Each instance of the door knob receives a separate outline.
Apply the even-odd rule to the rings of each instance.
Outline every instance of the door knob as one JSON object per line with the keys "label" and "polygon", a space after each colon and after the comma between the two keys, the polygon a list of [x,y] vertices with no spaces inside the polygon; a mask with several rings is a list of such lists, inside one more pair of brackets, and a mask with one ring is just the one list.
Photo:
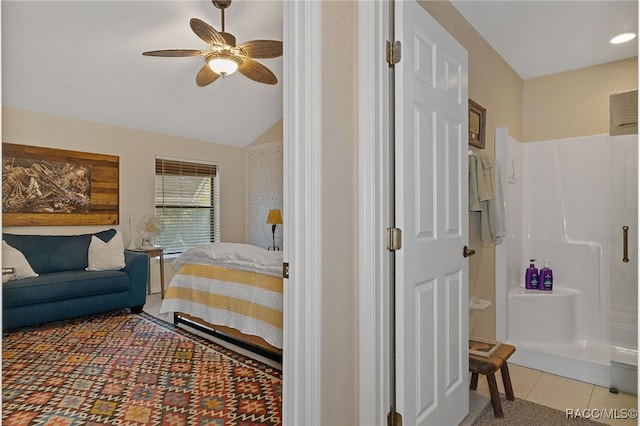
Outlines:
{"label": "door knob", "polygon": [[469,247],[465,245],[463,248],[463,257],[465,257],[465,258],[475,254],[475,250],[468,248]]}

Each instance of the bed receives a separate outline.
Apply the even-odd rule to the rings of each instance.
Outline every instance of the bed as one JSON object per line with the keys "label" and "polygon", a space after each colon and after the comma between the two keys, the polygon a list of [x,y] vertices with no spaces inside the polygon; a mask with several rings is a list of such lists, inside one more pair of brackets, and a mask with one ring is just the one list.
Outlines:
{"label": "bed", "polygon": [[178,273],[171,280],[159,313],[173,313],[175,324],[182,323],[225,339],[261,354],[281,356],[283,343],[282,323],[283,305],[282,251],[269,251],[252,245],[232,243],[212,243],[197,246],[187,250],[171,263]]}

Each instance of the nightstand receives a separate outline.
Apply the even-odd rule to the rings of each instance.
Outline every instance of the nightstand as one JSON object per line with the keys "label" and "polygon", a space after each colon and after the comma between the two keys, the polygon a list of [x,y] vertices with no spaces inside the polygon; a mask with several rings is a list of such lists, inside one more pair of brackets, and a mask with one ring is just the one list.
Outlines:
{"label": "nightstand", "polygon": [[[148,255],[150,268],[151,268],[151,260],[155,258],[155,257],[159,257],[160,275],[161,294],[161,298],[164,298],[164,264],[163,247],[154,247],[146,248],[142,247],[140,248],[132,249],[128,249],[129,251],[138,252],[144,253]],[[151,295],[151,274],[149,271],[148,278],[148,294]]]}

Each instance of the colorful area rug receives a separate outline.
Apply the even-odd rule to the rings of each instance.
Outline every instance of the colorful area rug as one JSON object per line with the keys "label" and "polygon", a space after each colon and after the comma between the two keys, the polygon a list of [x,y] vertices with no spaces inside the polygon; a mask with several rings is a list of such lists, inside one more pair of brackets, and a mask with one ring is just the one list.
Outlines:
{"label": "colorful area rug", "polygon": [[280,371],[234,352],[144,313],[137,315],[126,312],[119,312],[18,330],[3,336],[2,399],[2,425],[174,425],[281,425],[282,384]]}

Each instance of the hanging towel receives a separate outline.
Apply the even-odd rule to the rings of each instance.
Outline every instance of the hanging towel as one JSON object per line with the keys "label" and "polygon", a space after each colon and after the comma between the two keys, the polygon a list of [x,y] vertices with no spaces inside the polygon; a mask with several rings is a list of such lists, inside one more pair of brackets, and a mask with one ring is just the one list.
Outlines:
{"label": "hanging towel", "polygon": [[470,154],[469,157],[469,210],[478,212],[482,210],[481,203],[478,193],[478,179],[477,167],[478,159],[475,154]]}
{"label": "hanging towel", "polygon": [[495,189],[494,182],[493,161],[489,156],[483,153],[479,153],[478,156],[479,159],[478,164],[478,193],[480,201],[485,201],[494,199]]}
{"label": "hanging towel", "polygon": [[480,212],[480,243],[484,246],[490,246],[496,243],[496,218],[497,214],[496,209],[493,159],[481,152],[469,157],[469,211]]}
{"label": "hanging towel", "polygon": [[480,237],[481,245],[486,247],[494,245],[496,242],[496,205],[495,200],[482,201],[483,208],[480,214]]}

